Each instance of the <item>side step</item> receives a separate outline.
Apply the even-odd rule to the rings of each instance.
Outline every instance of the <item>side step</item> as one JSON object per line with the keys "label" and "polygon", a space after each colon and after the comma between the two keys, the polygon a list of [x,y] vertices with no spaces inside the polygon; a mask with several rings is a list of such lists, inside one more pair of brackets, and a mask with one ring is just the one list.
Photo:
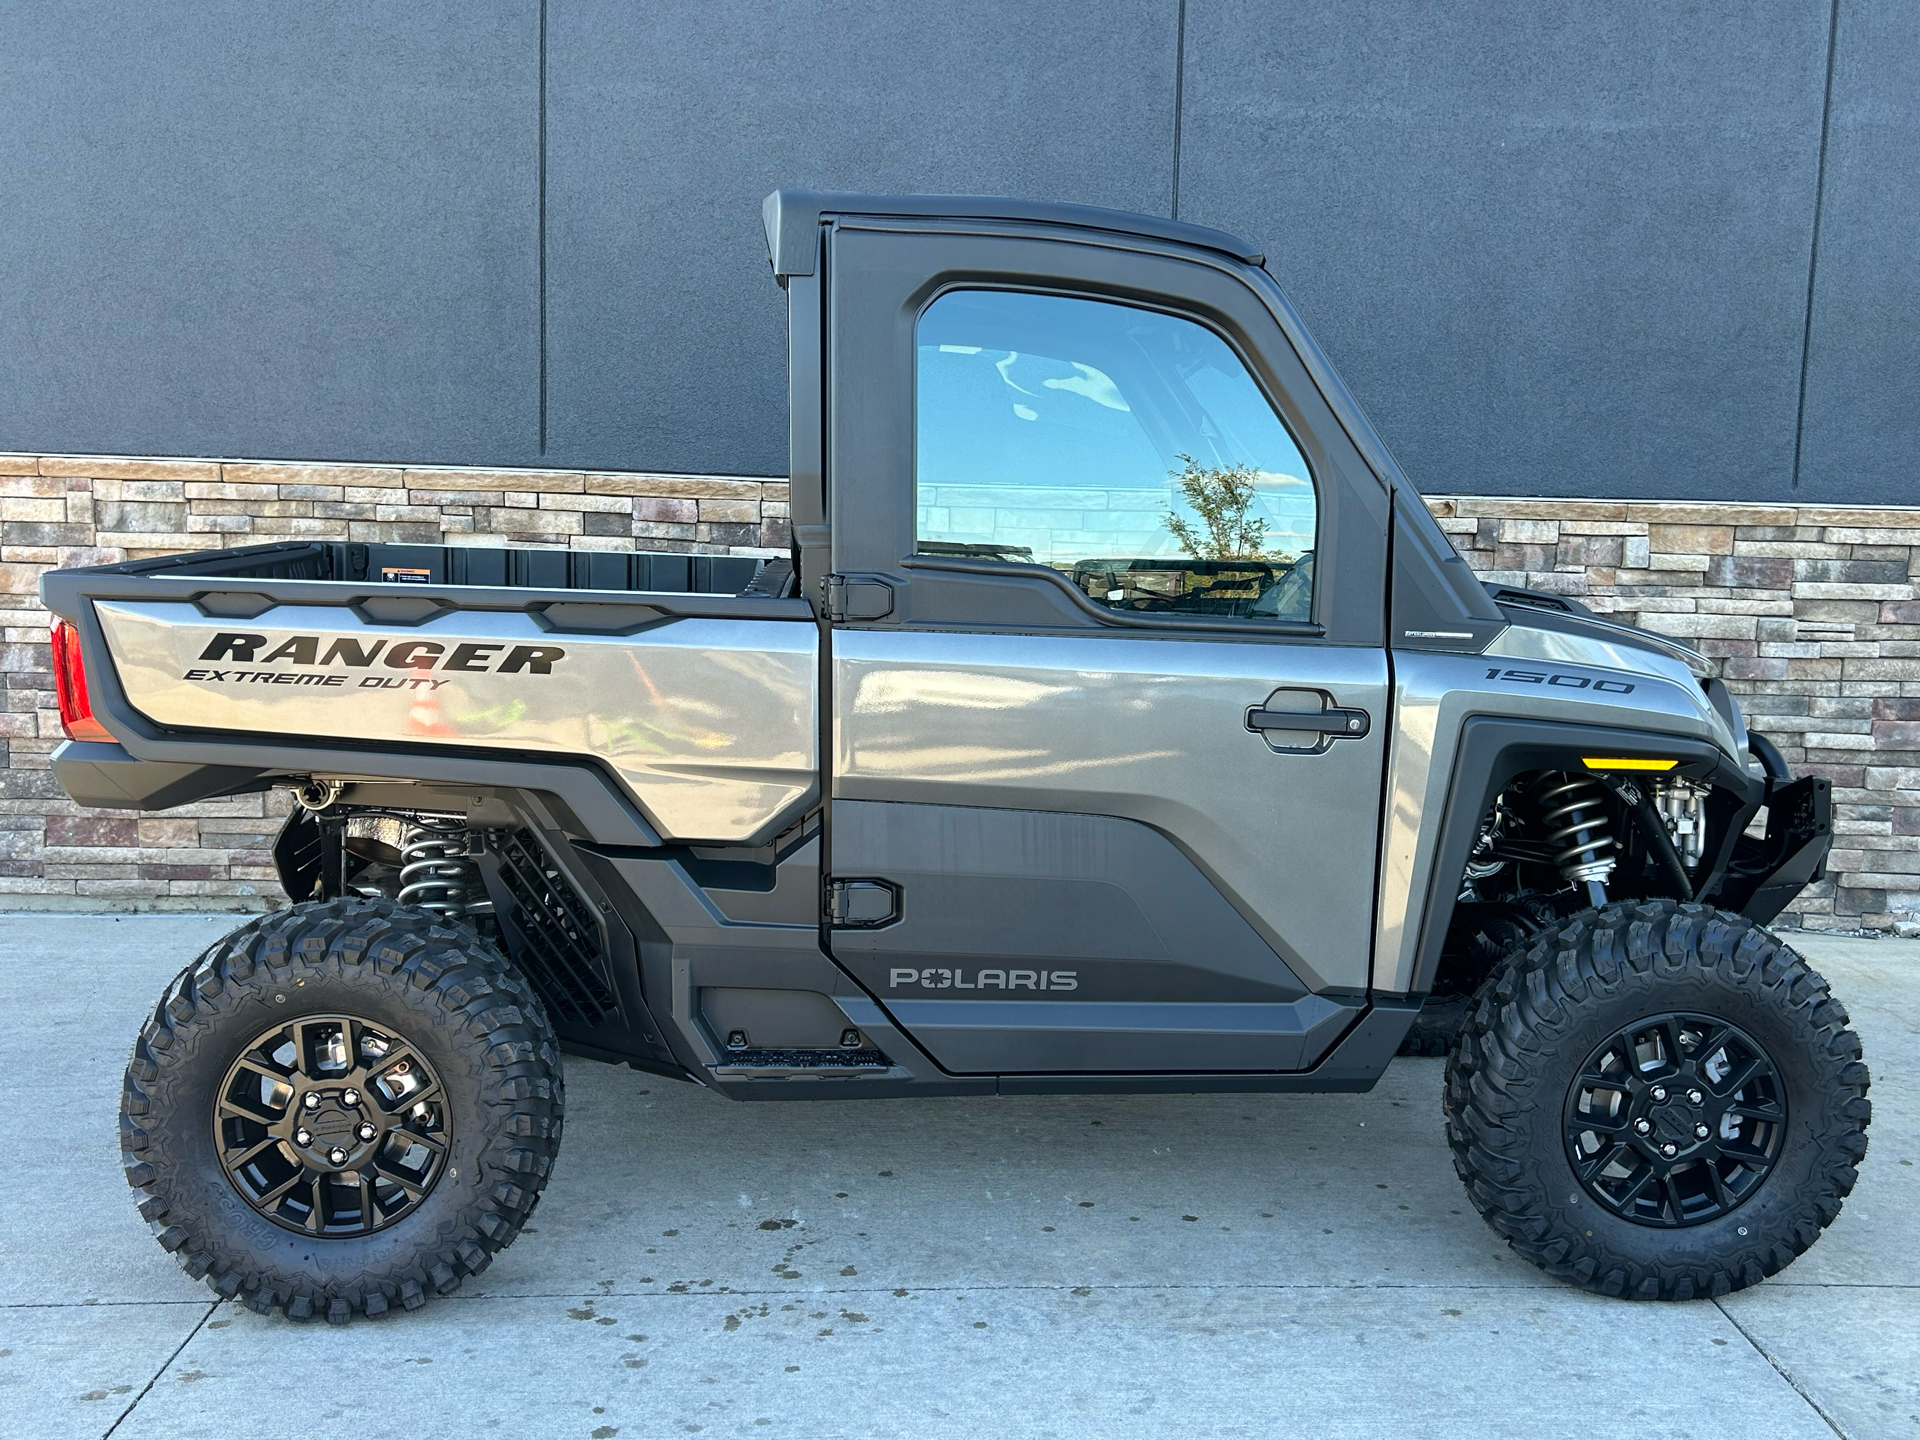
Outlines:
{"label": "side step", "polygon": [[866,1078],[899,1073],[879,1049],[742,1047],[725,1050],[723,1059],[709,1068],[715,1075],[727,1078],[804,1078]]}

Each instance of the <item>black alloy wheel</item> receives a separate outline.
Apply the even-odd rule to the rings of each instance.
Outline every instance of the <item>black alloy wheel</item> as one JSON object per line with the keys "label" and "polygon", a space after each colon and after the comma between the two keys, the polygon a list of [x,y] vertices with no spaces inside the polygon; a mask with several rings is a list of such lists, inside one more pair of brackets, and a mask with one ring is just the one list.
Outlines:
{"label": "black alloy wheel", "polygon": [[304,1017],[266,1030],[252,1041],[230,1067],[214,1101],[216,1138],[223,1169],[244,1201],[273,1222],[301,1234],[351,1237],[373,1232],[402,1219],[427,1197],[445,1168],[450,1145],[445,1097],[438,1077],[424,1055],[391,1029],[348,1014]]}
{"label": "black alloy wheel", "polygon": [[1774,1062],[1754,1039],[1735,1026],[1706,1015],[1682,1012],[1654,1016],[1629,1024],[1593,1050],[1569,1090],[1564,1128],[1570,1162],[1588,1192],[1625,1219],[1645,1226],[1678,1227],[1700,1224],[1728,1213],[1753,1195],[1775,1166],[1788,1122],[1784,1088]]}

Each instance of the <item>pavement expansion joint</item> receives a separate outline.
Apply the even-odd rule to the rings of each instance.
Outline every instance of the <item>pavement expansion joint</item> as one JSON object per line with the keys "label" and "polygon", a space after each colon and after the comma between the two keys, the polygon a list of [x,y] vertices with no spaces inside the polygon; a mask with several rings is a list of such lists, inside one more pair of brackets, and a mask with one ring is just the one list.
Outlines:
{"label": "pavement expansion joint", "polygon": [[1766,1347],[1721,1303],[1720,1299],[1714,1298],[1714,1305],[1735,1329],[1785,1382],[1792,1388],[1833,1432],[1844,1440],[1852,1440],[1848,1433],[1778,1358]]}
{"label": "pavement expansion joint", "polygon": [[102,1440],[109,1440],[152,1390],[156,1384],[174,1364],[187,1347],[201,1332],[224,1302],[216,1301],[209,1304],[195,1325],[174,1349],[127,1406],[103,1434]]}

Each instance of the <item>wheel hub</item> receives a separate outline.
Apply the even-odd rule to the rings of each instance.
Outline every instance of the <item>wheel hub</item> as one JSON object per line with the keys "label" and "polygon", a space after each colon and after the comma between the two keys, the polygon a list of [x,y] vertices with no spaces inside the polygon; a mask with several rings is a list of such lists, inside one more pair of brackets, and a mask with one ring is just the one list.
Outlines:
{"label": "wheel hub", "polygon": [[437,1076],[421,1054],[392,1030],[349,1015],[303,1017],[257,1035],[230,1068],[214,1105],[216,1138],[226,1175],[249,1206],[286,1229],[326,1236],[365,1234],[393,1223],[420,1205],[439,1178],[450,1149],[444,1098]]}
{"label": "wheel hub", "polygon": [[[360,1164],[389,1128],[383,1121],[373,1119],[369,1105],[347,1105],[337,1092],[308,1091],[322,1101],[318,1107],[302,1110],[292,1138],[303,1159],[316,1167],[339,1170]],[[365,1126],[373,1126],[373,1134],[364,1136],[361,1132]]]}
{"label": "wheel hub", "polygon": [[1771,1170],[1781,1148],[1786,1122],[1785,1091],[1770,1056],[1741,1029],[1709,1015],[1678,1012],[1645,1018],[1615,1033],[1594,1050],[1569,1089],[1564,1131],[1569,1160],[1588,1193],[1625,1219],[1650,1226],[1675,1227],[1702,1223],[1728,1213],[1752,1195]]}
{"label": "wheel hub", "polygon": [[1690,1150],[1703,1139],[1697,1133],[1698,1128],[1707,1122],[1707,1106],[1691,1104],[1684,1097],[1670,1093],[1666,1101],[1653,1101],[1648,1112],[1654,1128],[1654,1137],[1657,1144],[1672,1143],[1682,1152]]}

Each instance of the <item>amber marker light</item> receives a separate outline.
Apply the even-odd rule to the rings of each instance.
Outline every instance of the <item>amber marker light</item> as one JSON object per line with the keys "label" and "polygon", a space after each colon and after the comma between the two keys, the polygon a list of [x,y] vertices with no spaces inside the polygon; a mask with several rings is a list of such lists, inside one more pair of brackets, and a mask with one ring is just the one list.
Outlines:
{"label": "amber marker light", "polygon": [[1675,768],[1680,762],[1675,759],[1656,759],[1621,757],[1583,757],[1583,763],[1588,769],[1601,770],[1666,771]]}

